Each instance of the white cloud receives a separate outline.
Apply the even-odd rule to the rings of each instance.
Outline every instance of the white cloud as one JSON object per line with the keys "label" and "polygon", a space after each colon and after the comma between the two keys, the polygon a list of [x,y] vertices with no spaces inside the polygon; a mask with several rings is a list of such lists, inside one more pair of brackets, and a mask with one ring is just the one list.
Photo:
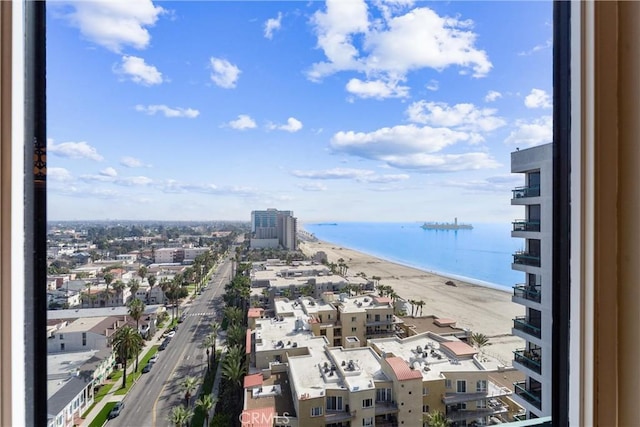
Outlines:
{"label": "white cloud", "polygon": [[425,88],[431,91],[437,91],[439,88],[439,83],[437,80],[431,79],[425,86]]}
{"label": "white cloud", "polygon": [[466,130],[480,132],[490,132],[505,125],[506,121],[503,118],[496,116],[496,110],[487,108],[478,108],[473,105],[468,103],[458,104],[451,106],[445,103],[429,102],[422,100],[413,103],[408,107],[406,113],[412,122],[436,126],[451,127],[461,130]]}
{"label": "white cloud", "polygon": [[533,88],[530,94],[526,96],[524,102],[526,107],[531,108],[552,108],[552,104],[550,96],[544,90]]}
{"label": "white cloud", "polygon": [[153,179],[143,176],[136,176],[134,177],[129,177],[118,179],[117,182],[118,184],[128,186],[145,186],[150,184],[153,183]]}
{"label": "white cloud", "polygon": [[58,182],[68,182],[73,180],[73,176],[67,169],[59,167],[47,167],[47,179]]}
{"label": "white cloud", "polygon": [[271,128],[285,131],[293,133],[298,131],[302,129],[304,127],[303,126],[302,122],[293,117],[289,117],[287,121],[287,124],[281,125],[273,125]]}
{"label": "white cloud", "polygon": [[228,124],[231,128],[239,130],[250,129],[256,128],[256,123],[250,116],[246,115],[239,115],[237,119],[229,122]]}
{"label": "white cloud", "polygon": [[404,98],[409,96],[409,86],[398,86],[398,81],[391,81],[377,80],[363,81],[353,77],[346,85],[346,90],[351,93],[361,98],[374,98],[378,99],[393,98]]}
{"label": "white cloud", "polygon": [[235,88],[240,74],[241,72],[239,68],[228,61],[220,58],[210,57],[210,64],[212,71],[210,77],[213,82],[218,86],[224,88]]}
{"label": "white cloud", "polygon": [[553,138],[553,131],[552,127],[553,123],[552,116],[543,116],[539,118],[531,121],[519,120],[515,123],[516,129],[514,129],[506,139],[504,143],[526,147],[552,142]]}
{"label": "white cloud", "polygon": [[130,46],[136,49],[145,49],[149,44],[151,37],[147,28],[155,24],[159,16],[166,11],[160,6],[154,6],[151,0],[122,1],[106,0],[95,0],[93,1],[76,1],[71,3],[74,8],[74,12],[64,15],[72,24],[77,27],[85,38],[114,52],[120,53],[124,46]]}
{"label": "white cloud", "polygon": [[531,49],[527,51],[522,51],[517,54],[520,56],[527,56],[539,51],[550,49],[553,45],[552,39],[548,39],[544,44],[540,44],[535,46]]}
{"label": "white cloud", "polygon": [[325,191],[328,189],[324,184],[320,183],[306,183],[302,184],[298,184],[298,187],[305,191]]}
{"label": "white cloud", "polygon": [[116,170],[112,167],[108,167],[101,171],[100,170],[100,174],[104,176],[111,177],[116,177],[118,174]]}
{"label": "white cloud", "polygon": [[123,56],[121,63],[114,67],[114,71],[119,74],[129,78],[136,83],[148,86],[161,84],[164,80],[161,72],[159,72],[155,66],[146,64],[143,58],[132,56]]}
{"label": "white cloud", "polygon": [[145,165],[139,160],[135,158],[126,156],[126,157],[121,158],[120,163],[125,166],[131,168],[141,167]]}
{"label": "white cloud", "polygon": [[136,111],[143,112],[149,115],[154,115],[159,112],[163,113],[165,117],[172,118],[182,117],[189,118],[195,118],[199,116],[200,112],[197,110],[190,108],[171,108],[165,105],[151,105],[147,106],[139,105],[135,106]]}
{"label": "white cloud", "polygon": [[485,102],[493,102],[502,97],[502,95],[500,92],[492,90],[490,90],[484,98]]}
{"label": "white cloud", "polygon": [[388,166],[398,168],[415,170],[423,172],[437,172],[469,170],[498,167],[498,163],[486,153],[476,152],[457,154],[445,154],[440,152],[445,148],[460,142],[476,142],[477,134],[462,132],[446,128],[434,128],[427,126],[421,127],[413,125],[397,126],[390,128],[383,128],[368,133],[348,131],[342,131],[337,133],[332,137],[330,145],[333,150],[366,159],[382,161]]}
{"label": "white cloud", "polygon": [[522,177],[517,174],[511,174],[505,175],[492,176],[482,179],[459,181],[455,181],[453,180],[441,182],[441,185],[465,189],[471,192],[483,191],[503,194],[507,193],[516,186],[521,185]]}
{"label": "white cloud", "polygon": [[409,179],[409,175],[403,174],[388,174],[378,175],[373,171],[364,169],[342,168],[332,168],[334,169],[322,170],[295,170],[291,172],[295,177],[320,180],[343,179],[355,180],[359,182],[372,183],[390,183],[402,181]]}
{"label": "white cloud", "polygon": [[[405,13],[408,2],[400,2],[401,7],[390,8],[381,3],[367,3],[363,0],[351,1],[327,0],[326,10],[316,12],[312,19],[318,47],[323,50],[327,60],[313,64],[306,74],[311,81],[319,81],[324,77],[340,71],[354,71],[364,73],[368,80],[388,82],[403,81],[409,71],[424,68],[432,68],[440,71],[451,66],[458,66],[464,71],[470,71],[474,77],[486,77],[492,66],[485,51],[476,48],[476,35],[471,29],[474,22],[453,17],[441,17],[427,7],[415,8]],[[368,7],[380,7],[383,11],[383,17],[377,21],[369,22]]]}
{"label": "white cloud", "polygon": [[102,161],[103,157],[97,151],[97,150],[86,142],[64,142],[56,145],[52,139],[48,139],[47,150],[50,153],[63,157],[75,159],[88,159],[96,161]]}
{"label": "white cloud", "polygon": [[271,18],[266,21],[264,27],[264,37],[268,39],[272,39],[273,35],[273,32],[280,29],[281,27],[282,13],[279,12],[277,18]]}

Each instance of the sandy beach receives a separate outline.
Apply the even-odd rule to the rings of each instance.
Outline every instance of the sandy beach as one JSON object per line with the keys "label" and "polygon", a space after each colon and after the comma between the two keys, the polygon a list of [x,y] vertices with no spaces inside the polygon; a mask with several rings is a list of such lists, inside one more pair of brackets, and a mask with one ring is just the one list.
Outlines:
{"label": "sandy beach", "polygon": [[[467,328],[487,335],[495,344],[513,342],[514,347],[523,342],[519,338],[511,337],[512,318],[524,314],[523,307],[511,301],[511,290],[501,290],[469,283],[395,263],[331,243],[320,241],[302,241],[299,248],[308,256],[323,250],[327,255],[329,262],[337,262],[341,257],[349,267],[347,275],[354,275],[363,271],[368,277],[377,276],[381,278],[380,283],[392,286],[395,292],[404,299],[423,300],[426,304],[423,309],[422,315],[432,315],[456,319],[458,327]],[[445,283],[451,279],[457,286],[450,286]]]}

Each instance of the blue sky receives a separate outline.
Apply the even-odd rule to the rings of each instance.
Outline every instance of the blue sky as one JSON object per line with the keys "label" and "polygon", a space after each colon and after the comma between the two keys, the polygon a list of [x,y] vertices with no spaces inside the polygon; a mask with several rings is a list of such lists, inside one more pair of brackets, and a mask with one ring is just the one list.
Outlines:
{"label": "blue sky", "polygon": [[465,222],[508,222],[523,215],[510,204],[511,188],[522,184],[522,177],[510,174],[510,151],[551,141],[552,49],[552,2],[416,2],[405,0],[363,2],[355,0],[269,2],[167,1],[48,2],[48,215],[51,220],[125,219],[138,220],[249,220],[251,210],[273,208],[293,211],[300,221],[444,221],[456,217]]}

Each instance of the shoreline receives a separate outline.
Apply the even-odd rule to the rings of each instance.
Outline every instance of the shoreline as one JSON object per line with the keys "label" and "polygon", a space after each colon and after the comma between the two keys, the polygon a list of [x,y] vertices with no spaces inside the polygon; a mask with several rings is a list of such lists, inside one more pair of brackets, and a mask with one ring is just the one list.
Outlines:
{"label": "shoreline", "polygon": [[[511,301],[511,290],[499,285],[459,276],[430,271],[364,252],[360,250],[348,248],[328,241],[318,240],[314,241],[301,241],[300,250],[310,256],[319,251],[325,252],[329,262],[335,262],[342,257],[349,267],[348,275],[353,276],[362,271],[369,277],[376,276],[381,278],[380,283],[392,286],[395,292],[405,300],[423,300],[426,304],[421,314],[455,319],[459,327],[482,333],[490,337],[500,337],[511,336],[512,318],[523,314],[521,306]],[[448,280],[454,281],[455,286],[445,285]]]}

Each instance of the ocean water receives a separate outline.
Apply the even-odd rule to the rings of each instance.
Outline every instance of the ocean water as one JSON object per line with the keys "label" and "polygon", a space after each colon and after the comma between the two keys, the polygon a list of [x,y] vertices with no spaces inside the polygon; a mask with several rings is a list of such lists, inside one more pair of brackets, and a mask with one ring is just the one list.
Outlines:
{"label": "ocean water", "polygon": [[523,273],[511,270],[512,254],[516,251],[522,249],[523,239],[511,238],[511,224],[475,224],[472,230],[423,230],[420,223],[383,223],[341,222],[339,223],[304,223],[303,229],[313,234],[319,239],[405,265],[486,286],[507,290],[517,283],[522,283],[524,279]]}

